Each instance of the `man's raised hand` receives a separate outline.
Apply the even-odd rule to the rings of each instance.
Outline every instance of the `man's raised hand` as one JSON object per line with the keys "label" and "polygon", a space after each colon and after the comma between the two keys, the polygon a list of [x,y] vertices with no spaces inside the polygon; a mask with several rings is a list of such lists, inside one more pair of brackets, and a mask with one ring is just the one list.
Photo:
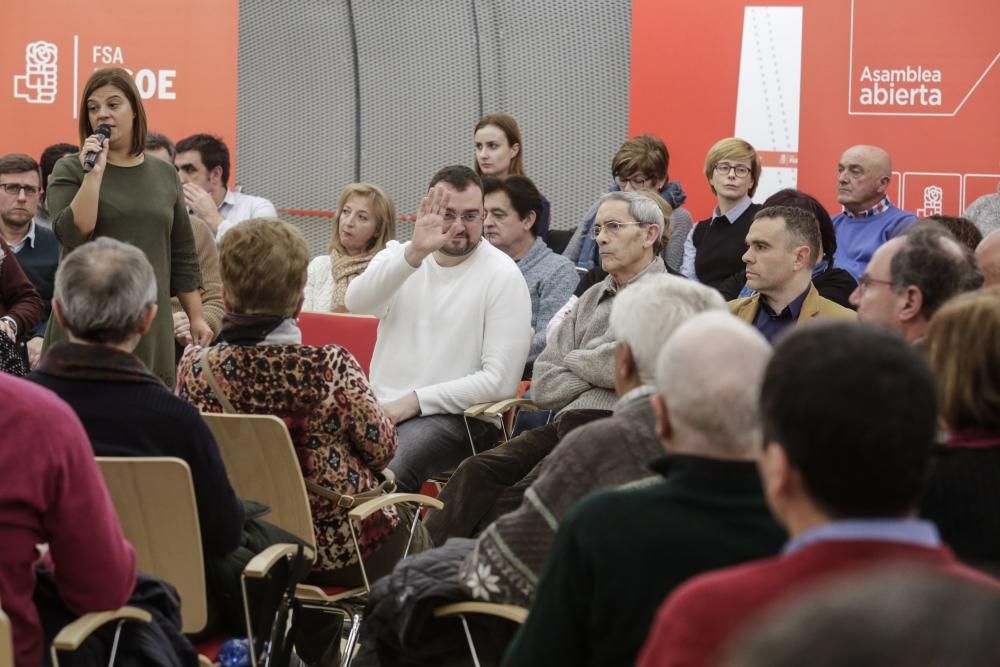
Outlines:
{"label": "man's raised hand", "polygon": [[442,183],[437,183],[422,200],[419,206],[412,239],[405,252],[405,257],[410,266],[419,267],[423,260],[427,256],[443,247],[452,236],[460,231],[462,223],[457,219],[449,227],[444,227],[444,217],[447,206],[450,202],[451,194]]}

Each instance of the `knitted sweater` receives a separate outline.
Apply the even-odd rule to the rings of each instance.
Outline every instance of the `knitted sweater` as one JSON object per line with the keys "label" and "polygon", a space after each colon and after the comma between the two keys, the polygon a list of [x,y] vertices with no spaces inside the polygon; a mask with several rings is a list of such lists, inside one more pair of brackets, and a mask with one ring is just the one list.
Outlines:
{"label": "knitted sweater", "polygon": [[551,318],[573,293],[579,280],[578,275],[572,263],[565,257],[554,253],[541,237],[537,237],[527,254],[517,263],[527,283],[531,301],[532,314],[531,325],[534,332],[528,357],[528,363],[532,364],[545,346],[545,333],[548,322]]}
{"label": "knitted sweater", "polygon": [[654,417],[648,399],[652,387],[641,387],[627,394],[616,404],[614,415],[582,426],[569,433],[543,462],[540,476],[525,492],[523,501],[518,509],[499,518],[482,533],[460,570],[460,580],[471,598],[526,606],[533,595],[538,577],[561,518],[577,500],[595,489],[620,484],[649,476],[648,463],[662,454],[662,447],[654,432]]}
{"label": "knitted sweater", "polygon": [[551,343],[545,347],[535,363],[532,384],[532,400],[542,409],[558,411],[581,409],[611,410],[616,400],[614,389],[614,350],[616,343],[609,330],[611,304],[616,293],[645,276],[667,272],[665,265],[659,258],[655,258],[625,286],[618,287],[611,275],[586,291],[575,304],[572,311],[559,326]]}

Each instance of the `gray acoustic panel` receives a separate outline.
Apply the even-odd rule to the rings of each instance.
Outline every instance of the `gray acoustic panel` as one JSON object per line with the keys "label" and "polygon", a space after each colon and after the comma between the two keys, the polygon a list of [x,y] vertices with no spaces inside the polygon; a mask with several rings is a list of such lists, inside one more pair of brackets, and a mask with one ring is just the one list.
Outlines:
{"label": "gray acoustic panel", "polygon": [[[346,2],[313,0],[240,0],[240,19],[237,134],[238,138],[237,177],[244,191],[269,198],[279,209],[334,210],[342,186],[354,179],[355,103],[355,71],[350,47],[351,35]],[[296,216],[284,216],[292,222],[303,223],[313,250],[325,249],[330,233],[311,230],[318,226]]]}
{"label": "gray acoustic panel", "polygon": [[[630,2],[593,0],[520,2],[516,0],[407,0],[326,0],[241,0],[238,124],[238,178],[245,191],[271,198],[280,209],[332,210],[342,187],[357,178],[379,184],[392,196],[401,215],[413,214],[433,172],[446,164],[473,164],[473,128],[481,114],[501,110],[516,116],[522,128],[526,171],[552,203],[553,228],[572,228],[610,183],[610,159],[627,135],[630,43]],[[295,214],[287,218],[301,226],[314,253],[324,252],[329,238],[330,218]],[[397,223],[398,239],[411,237],[412,222]]]}
{"label": "gray acoustic panel", "polygon": [[509,112],[517,119],[523,135],[525,170],[552,203],[552,228],[563,229],[575,227],[595,199],[611,185],[610,163],[614,154],[627,137],[630,63],[631,3],[594,0],[523,2],[516,0],[478,0],[484,58],[483,77],[486,112],[498,110]]}
{"label": "gray acoustic panel", "polygon": [[[439,0],[435,2],[400,2],[396,0],[365,0],[354,3],[354,16],[357,24],[359,76],[361,91],[361,179],[382,185],[393,198],[400,214],[414,214],[432,176],[439,168],[452,164],[472,165],[474,155],[472,132],[479,115],[479,70],[473,9],[470,0]],[[400,225],[399,237],[408,238],[410,225]]]}

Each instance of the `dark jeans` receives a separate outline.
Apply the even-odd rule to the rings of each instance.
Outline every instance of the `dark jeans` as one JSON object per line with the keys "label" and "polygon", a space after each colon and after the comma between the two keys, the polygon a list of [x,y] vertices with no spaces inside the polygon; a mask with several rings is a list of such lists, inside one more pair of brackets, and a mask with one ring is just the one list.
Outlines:
{"label": "dark jeans", "polygon": [[498,517],[517,508],[522,500],[524,492],[537,476],[537,466],[566,434],[581,425],[612,415],[608,410],[573,410],[562,413],[556,421],[526,432],[488,451],[465,460],[439,494],[439,498],[444,504],[444,510],[429,514],[425,523],[433,543],[440,546],[450,537],[475,537]]}
{"label": "dark jeans", "polygon": [[454,468],[473,453],[468,439],[470,431],[477,451],[483,451],[494,446],[499,436],[499,430],[491,424],[478,419],[468,419],[468,432],[465,418],[461,415],[431,415],[414,418],[397,425],[398,444],[395,456],[388,466],[396,476],[397,489],[402,492],[418,492],[425,481],[436,475]]}

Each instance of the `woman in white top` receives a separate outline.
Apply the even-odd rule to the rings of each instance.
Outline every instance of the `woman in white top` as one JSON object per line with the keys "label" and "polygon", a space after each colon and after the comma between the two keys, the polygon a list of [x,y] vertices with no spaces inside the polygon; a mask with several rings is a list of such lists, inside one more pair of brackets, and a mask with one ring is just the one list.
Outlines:
{"label": "woman in white top", "polygon": [[308,267],[308,279],[305,287],[303,310],[317,312],[348,312],[344,304],[344,300],[348,284],[365,270],[375,254],[385,248],[387,241],[395,237],[396,212],[393,202],[380,187],[367,183],[352,183],[345,188],[340,196],[337,215],[334,220],[329,254],[313,258]]}

